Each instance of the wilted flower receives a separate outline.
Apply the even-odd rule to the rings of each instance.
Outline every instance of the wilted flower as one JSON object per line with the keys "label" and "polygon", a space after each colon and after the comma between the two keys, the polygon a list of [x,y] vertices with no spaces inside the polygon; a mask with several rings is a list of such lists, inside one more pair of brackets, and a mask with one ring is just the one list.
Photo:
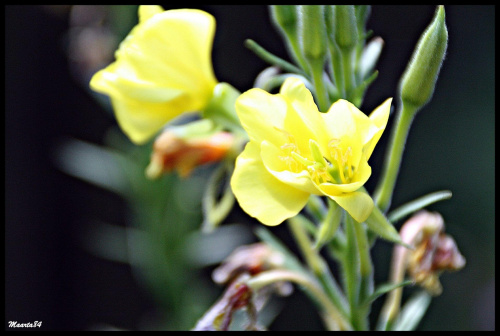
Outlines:
{"label": "wilted flower", "polygon": [[440,214],[421,211],[405,223],[401,229],[401,236],[402,240],[415,246],[415,250],[407,252],[406,265],[406,270],[413,279],[430,293],[434,295],[439,295],[442,291],[442,287],[439,281],[439,275],[444,271],[452,271],[461,269],[465,264],[465,259],[459,251],[453,238],[444,233],[444,221]]}
{"label": "wilted flower", "polygon": [[221,131],[209,135],[197,137],[181,137],[177,133],[167,129],[155,140],[151,157],[151,162],[147,168],[146,173],[149,178],[155,178],[164,173],[176,170],[181,177],[188,177],[195,167],[205,164],[219,161],[223,159],[234,144],[234,137],[231,133]]}
{"label": "wilted flower", "polygon": [[388,99],[367,117],[352,104],[344,100],[339,100],[332,105],[327,113],[320,113],[310,92],[298,78],[288,78],[284,83],[279,94],[273,95],[259,89],[252,89],[242,94],[236,102],[236,109],[242,125],[248,133],[250,141],[237,159],[231,183],[233,191],[243,210],[267,225],[277,225],[286,219],[296,215],[306,204],[311,194],[328,196],[342,207],[358,222],[364,222],[372,212],[373,202],[369,195],[359,190],[371,175],[371,168],[367,162],[371,155],[386,126],[390,109],[391,99]]}
{"label": "wilted flower", "polygon": [[198,331],[204,330],[217,331],[224,331],[228,330],[231,323],[234,312],[243,307],[246,311],[249,323],[246,327],[247,330],[260,330],[263,328],[257,324],[257,315],[262,309],[272,294],[276,293],[283,296],[288,295],[292,292],[293,288],[289,282],[279,281],[253,291],[246,282],[256,275],[266,271],[283,267],[284,263],[284,256],[263,243],[255,243],[249,245],[241,246],[234,250],[213,273],[213,278],[216,283],[228,285],[222,296],[204,315],[198,322],[196,326],[193,330]]}
{"label": "wilted flower", "polygon": [[248,274],[243,274],[236,279],[229,285],[220,299],[206,312],[193,329],[193,331],[228,331],[234,314],[239,309],[246,308],[249,319],[249,324],[247,329],[257,329],[257,312],[252,302],[253,292],[245,283],[249,276]]}
{"label": "wilted flower", "polygon": [[90,83],[91,89],[110,96],[119,126],[132,141],[139,144],[146,142],[160,130],[165,124],[183,113],[202,110],[208,104],[217,81],[214,75],[211,60],[211,52],[215,28],[215,21],[212,15],[200,10],[190,9],[178,9],[165,11],[159,6],[139,6],[139,23],[134,27],[115,53],[116,61],[94,75]]}
{"label": "wilted flower", "polygon": [[[255,275],[265,271],[284,267],[284,256],[280,253],[272,249],[267,245],[263,243],[255,243],[250,245],[240,246],[229,255],[220,266],[215,269],[212,275],[214,282],[221,284],[228,283],[240,275],[243,274]],[[279,282],[274,284],[272,290],[282,295],[287,295],[291,293],[292,289],[291,285],[287,282]]]}

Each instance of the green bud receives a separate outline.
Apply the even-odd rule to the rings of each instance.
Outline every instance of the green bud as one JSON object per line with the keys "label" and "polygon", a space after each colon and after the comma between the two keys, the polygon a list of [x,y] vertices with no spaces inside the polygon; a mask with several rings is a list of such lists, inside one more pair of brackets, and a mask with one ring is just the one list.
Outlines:
{"label": "green bud", "polygon": [[434,92],[435,86],[447,47],[448,34],[445,22],[445,11],[442,5],[437,8],[434,18],[431,23],[421,36],[405,72],[402,77],[400,84],[400,94],[403,105],[409,105],[417,109],[422,107],[429,102]]}
{"label": "green bud", "polygon": [[335,8],[335,22],[336,26],[335,33],[335,38],[336,42],[340,49],[349,50],[353,49],[356,45],[358,41],[358,34],[357,23],[354,6],[352,5],[336,5]]}
{"label": "green bud", "polygon": [[324,12],[324,6],[316,5],[304,5],[300,6],[297,6],[297,10],[299,22],[298,29],[298,36],[302,53],[306,59],[324,59],[327,51],[327,39]]}
{"label": "green bud", "polygon": [[336,44],[335,37],[335,10],[336,6],[334,5],[327,5],[329,6],[325,6],[324,13],[325,11],[325,19],[327,35],[328,39],[330,43]]}
{"label": "green bud", "polygon": [[[295,5],[271,5],[270,8],[272,22],[273,22],[277,30],[281,32],[290,55],[303,70],[307,73],[309,70],[307,65],[300,50],[300,42],[297,35],[298,25],[298,13]],[[290,72],[296,72],[295,70]]]}
{"label": "green bud", "polygon": [[371,12],[371,6],[369,5],[355,5],[355,14],[357,21],[357,26],[358,32],[364,32],[366,23]]}
{"label": "green bud", "polygon": [[281,29],[284,33],[286,35],[290,37],[290,35],[295,35],[296,31],[296,27],[297,17],[296,10],[294,5],[271,5],[270,8],[272,21],[278,29]]}

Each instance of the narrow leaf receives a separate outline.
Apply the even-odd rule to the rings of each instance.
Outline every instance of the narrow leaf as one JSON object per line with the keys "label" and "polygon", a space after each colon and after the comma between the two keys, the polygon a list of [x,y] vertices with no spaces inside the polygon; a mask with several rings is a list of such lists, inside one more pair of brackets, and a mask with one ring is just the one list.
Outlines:
{"label": "narrow leaf", "polygon": [[415,284],[412,280],[407,280],[396,284],[390,283],[379,285],[375,290],[375,291],[361,304],[366,306],[370,304],[381,296],[399,287]]}
{"label": "narrow leaf", "polygon": [[418,325],[423,317],[428,308],[432,298],[432,296],[423,290],[410,298],[403,307],[397,319],[391,329],[391,330],[396,331],[411,331],[415,330]]}
{"label": "narrow leaf", "polygon": [[395,222],[410,214],[415,212],[433,203],[443,200],[451,198],[452,194],[451,191],[445,190],[432,193],[421,197],[403,205],[392,211],[388,214],[388,218],[391,222]]}

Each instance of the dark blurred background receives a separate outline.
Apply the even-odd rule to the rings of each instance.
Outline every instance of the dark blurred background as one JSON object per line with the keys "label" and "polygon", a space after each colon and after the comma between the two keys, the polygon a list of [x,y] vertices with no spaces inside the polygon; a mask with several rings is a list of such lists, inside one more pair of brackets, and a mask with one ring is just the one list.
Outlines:
{"label": "dark blurred background", "polygon": [[[43,321],[41,330],[92,330],[98,328],[147,329],[147,321],[155,311],[155,301],[132,273],[130,266],[98,258],[82,246],[82,235],[90,219],[126,224],[127,204],[114,194],[64,173],[56,166],[59,145],[67,139],[78,139],[101,146],[106,130],[116,125],[113,117],[90,95],[82,78],[85,74],[74,68],[78,61],[68,56],[71,6],[5,6],[5,48],[6,52],[5,175],[5,326],[10,321],[26,322]],[[420,112],[412,125],[392,205],[396,207],[415,198],[437,190],[452,190],[453,198],[428,207],[444,216],[447,233],[454,237],[468,264],[462,271],[442,275],[443,294],[433,300],[419,330],[493,330],[495,326],[495,216],[494,203],[495,195],[494,152],[495,6],[445,6],[449,38],[448,52],[431,103]],[[213,57],[214,68],[218,80],[230,83],[243,92],[250,88],[256,75],[267,66],[243,45],[245,38],[251,38],[276,55],[288,59],[279,35],[271,26],[267,6],[200,6],[217,18]],[[436,6],[373,6],[367,27],[386,41],[378,66],[379,76],[367,93],[362,111],[370,111],[386,98],[395,96],[398,81],[421,33],[429,23]],[[287,304],[271,326],[275,330],[320,330],[322,326],[304,297],[298,292],[285,300]],[[378,242],[373,251],[379,282],[387,279],[387,262],[391,246]],[[389,132],[385,133],[370,160],[374,173],[366,188],[372,191],[380,169]],[[135,9],[123,11],[122,36],[136,22]],[[208,277],[208,271],[199,275]]]}

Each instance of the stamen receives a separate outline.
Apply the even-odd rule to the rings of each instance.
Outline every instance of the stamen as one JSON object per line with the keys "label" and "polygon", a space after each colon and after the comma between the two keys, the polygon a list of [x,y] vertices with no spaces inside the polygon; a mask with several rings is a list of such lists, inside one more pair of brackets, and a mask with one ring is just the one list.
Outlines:
{"label": "stamen", "polygon": [[341,141],[342,140],[334,138],[329,141],[328,146],[330,153],[331,158],[333,158],[336,164],[336,169],[343,184],[344,183],[349,183],[352,178],[354,173],[354,169],[352,165],[352,149],[350,146],[343,152],[339,145],[340,145]]}
{"label": "stamen", "polygon": [[352,148],[349,146],[344,154],[344,159],[346,166],[348,172],[349,180],[352,178],[353,174],[353,168],[351,164],[352,160]]}

